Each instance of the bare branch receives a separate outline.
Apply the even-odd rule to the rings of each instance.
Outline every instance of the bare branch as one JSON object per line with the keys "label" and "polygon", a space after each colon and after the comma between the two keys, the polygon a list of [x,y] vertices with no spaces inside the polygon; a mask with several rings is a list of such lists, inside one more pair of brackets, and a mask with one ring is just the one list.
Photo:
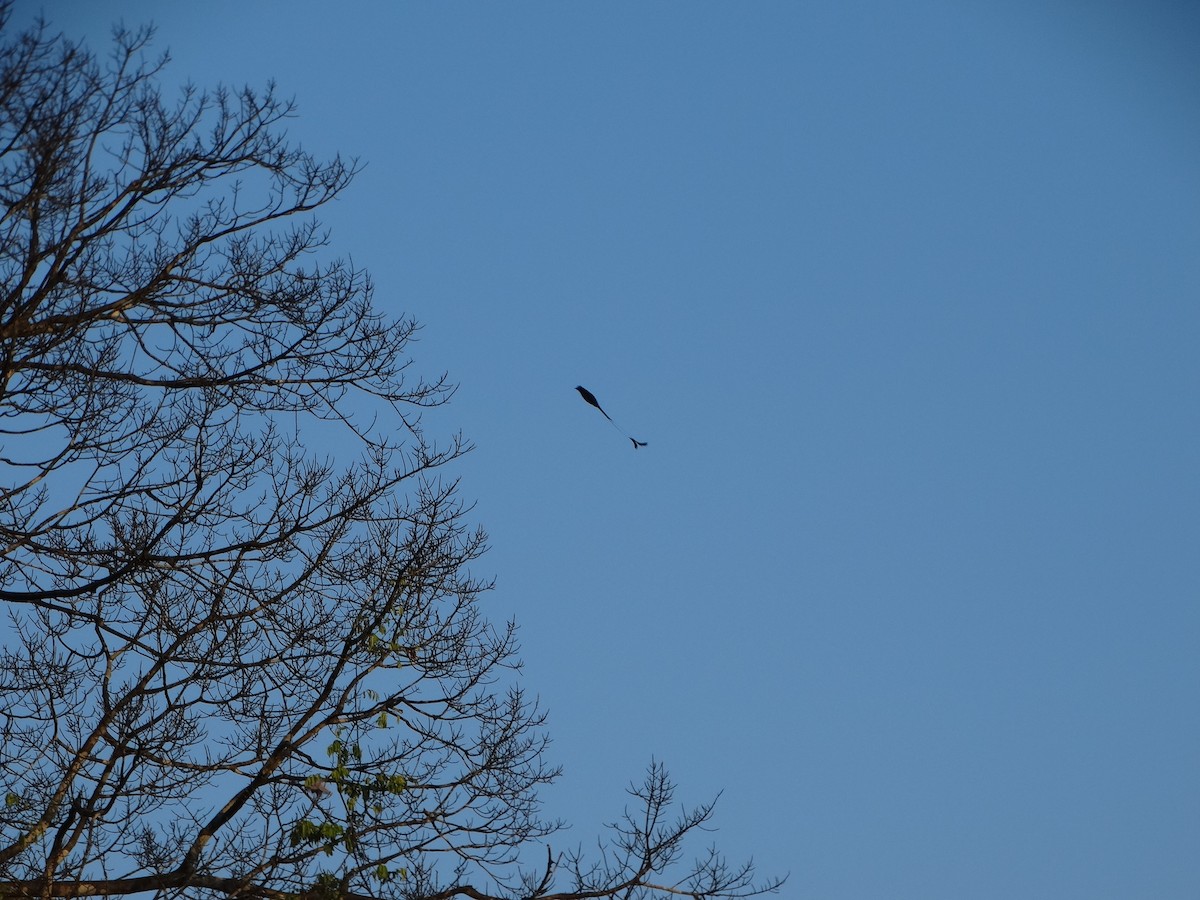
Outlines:
{"label": "bare branch", "polygon": [[[0,640],[0,896],[34,898],[160,894],[173,897],[354,898],[582,900],[595,897],[745,897],[778,884],[753,885],[750,867],[728,867],[714,851],[671,881],[687,837],[708,825],[712,806],[672,814],[673,787],[656,764],[595,863],[541,844],[559,826],[540,817],[537,790],[559,774],[545,759],[544,716],[519,685],[515,626],[490,624],[478,608],[489,584],[470,573],[486,546],[448,470],[471,446],[457,434],[435,439],[425,423],[454,393],[446,378],[412,375],[408,349],[418,325],[378,314],[369,275],[329,253],[327,235],[311,214],[345,190],[358,170],[354,161],[317,159],[288,141],[283,125],[295,111],[273,88],[162,93],[156,79],[167,59],[149,56],[151,30],[117,30],[106,60],[40,24],[0,45],[0,596],[8,626]],[[0,0],[0,24],[8,24],[12,6]]]}

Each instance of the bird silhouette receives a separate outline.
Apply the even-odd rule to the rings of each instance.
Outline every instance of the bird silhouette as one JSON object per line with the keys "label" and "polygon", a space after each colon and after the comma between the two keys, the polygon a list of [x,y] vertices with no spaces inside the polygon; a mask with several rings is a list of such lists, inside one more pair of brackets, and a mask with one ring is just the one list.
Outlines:
{"label": "bird silhouette", "polygon": [[624,436],[631,441],[635,449],[647,446],[647,442],[641,442],[632,437],[622,429],[602,407],[594,395],[587,389],[582,386],[577,385],[575,389],[579,392],[584,401],[599,410],[612,425]]}

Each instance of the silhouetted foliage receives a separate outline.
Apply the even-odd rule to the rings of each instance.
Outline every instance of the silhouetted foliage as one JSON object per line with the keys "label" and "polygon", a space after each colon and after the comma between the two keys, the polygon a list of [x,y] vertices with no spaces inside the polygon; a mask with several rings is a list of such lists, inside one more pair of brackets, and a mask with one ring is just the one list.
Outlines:
{"label": "silhouetted foliage", "polygon": [[353,163],[317,160],[289,142],[281,127],[293,108],[272,90],[161,93],[156,80],[166,58],[146,58],[150,32],[119,30],[106,60],[40,25],[10,36],[8,6],[0,6],[5,38],[0,53],[0,473],[0,595],[7,621],[0,662],[0,895],[29,898],[158,893],[163,896],[478,898],[638,897],[664,893],[726,898],[755,892],[749,869],[728,869],[715,854],[671,877],[684,837],[709,820],[708,805],[670,819],[672,785],[657,765],[635,794],[637,804],[594,862],[548,850],[533,874],[521,864],[556,825],[539,818],[536,790],[557,774],[545,761],[542,715],[517,686],[513,627],[494,628],[477,610],[484,584],[468,571],[485,546],[441,470],[469,448],[457,436],[440,446],[426,435],[420,413],[450,399],[447,381],[413,377],[406,349],[416,323],[379,316],[366,273],[325,255],[325,235],[308,214],[339,194],[355,174]]}

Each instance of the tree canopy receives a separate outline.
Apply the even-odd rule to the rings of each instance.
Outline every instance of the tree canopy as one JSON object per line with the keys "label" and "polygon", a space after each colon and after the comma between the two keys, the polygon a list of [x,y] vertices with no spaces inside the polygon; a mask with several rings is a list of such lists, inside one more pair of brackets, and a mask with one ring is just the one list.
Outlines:
{"label": "tree canopy", "polygon": [[625,815],[593,855],[553,849],[554,823],[540,817],[537,791],[559,773],[547,760],[544,716],[520,685],[514,626],[490,623],[478,606],[488,583],[470,571],[486,547],[447,468],[471,447],[461,436],[432,437],[421,415],[451,399],[448,379],[414,374],[408,345],[418,325],[379,314],[368,274],[332,254],[313,212],[343,192],[357,171],[353,161],[317,159],[289,141],[282,125],[295,109],[272,88],[162,91],[149,29],[115,31],[110,54],[100,57],[41,23],[13,35],[9,6],[0,4],[0,537],[0,595],[8,627],[0,648],[0,896],[40,897],[114,895],[451,898],[738,897],[776,888],[710,850],[684,864],[685,840],[711,818],[712,805],[678,810],[666,770],[653,763]]}

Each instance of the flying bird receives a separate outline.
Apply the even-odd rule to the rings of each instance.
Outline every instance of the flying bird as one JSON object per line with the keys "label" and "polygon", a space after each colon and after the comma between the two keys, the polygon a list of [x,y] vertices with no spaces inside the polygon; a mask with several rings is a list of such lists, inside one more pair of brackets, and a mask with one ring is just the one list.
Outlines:
{"label": "flying bird", "polygon": [[577,385],[575,389],[579,392],[583,400],[601,412],[605,417],[620,433],[631,441],[635,449],[647,446],[647,443],[639,441],[632,437],[621,428],[602,407],[594,395],[587,389],[582,386]]}

